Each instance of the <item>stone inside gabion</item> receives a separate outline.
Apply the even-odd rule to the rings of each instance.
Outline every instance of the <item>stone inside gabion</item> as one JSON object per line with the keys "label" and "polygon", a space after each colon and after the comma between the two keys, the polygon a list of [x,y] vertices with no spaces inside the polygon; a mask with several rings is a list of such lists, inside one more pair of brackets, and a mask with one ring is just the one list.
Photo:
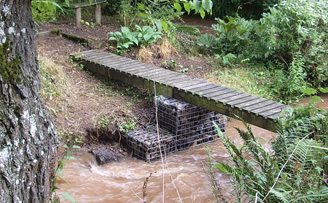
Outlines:
{"label": "stone inside gabion", "polygon": [[166,154],[187,149],[191,146],[208,143],[218,139],[218,135],[213,123],[216,123],[223,133],[225,130],[227,120],[226,116],[207,110],[173,98],[167,98],[159,95],[155,100],[157,103],[157,111],[158,121],[160,128],[158,135],[155,127],[144,129],[136,129],[138,130],[128,132],[125,138],[126,148],[136,157],[148,161],[156,159],[160,157],[160,151]]}

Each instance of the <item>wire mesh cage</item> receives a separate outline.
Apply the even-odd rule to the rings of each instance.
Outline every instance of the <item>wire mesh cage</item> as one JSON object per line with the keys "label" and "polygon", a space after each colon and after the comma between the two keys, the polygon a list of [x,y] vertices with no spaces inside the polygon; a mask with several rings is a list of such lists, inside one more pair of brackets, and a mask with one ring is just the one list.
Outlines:
{"label": "wire mesh cage", "polygon": [[123,136],[124,141],[127,149],[133,156],[146,161],[149,161],[160,158],[160,152],[167,154],[171,153],[177,150],[176,140],[173,134],[164,129],[159,129],[159,134],[157,134],[156,127],[152,127],[145,129],[139,128],[133,131],[129,131],[126,135]]}
{"label": "wire mesh cage", "polygon": [[222,132],[225,132],[226,123],[227,119],[226,116],[196,106],[173,98],[169,98],[162,96],[157,96],[156,100],[157,102],[157,114],[158,118],[159,126],[178,136],[179,140],[183,137],[206,137],[214,135],[218,135],[213,124],[214,121],[216,123]]}
{"label": "wire mesh cage", "polygon": [[159,141],[155,127],[144,129],[138,129],[134,131],[129,131],[126,136],[124,141],[128,151],[132,153],[133,156],[148,161],[156,159],[160,157],[160,149],[166,154],[187,149],[192,146],[208,143],[218,139],[218,135],[213,123],[216,123],[222,132],[225,132],[225,129],[227,120],[226,116],[207,110],[173,98],[169,98],[162,96],[158,96],[154,99],[157,103],[157,113],[160,130],[159,131]]}

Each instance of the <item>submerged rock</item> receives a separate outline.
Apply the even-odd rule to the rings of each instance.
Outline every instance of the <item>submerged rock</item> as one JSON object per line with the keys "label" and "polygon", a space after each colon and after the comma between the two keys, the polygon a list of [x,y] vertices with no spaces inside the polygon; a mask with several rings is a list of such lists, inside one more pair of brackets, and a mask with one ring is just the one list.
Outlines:
{"label": "submerged rock", "polygon": [[95,158],[98,165],[103,165],[111,162],[115,162],[119,161],[123,158],[125,157],[125,153],[123,151],[120,147],[111,147],[103,146],[99,146],[89,150],[89,153],[93,154]]}

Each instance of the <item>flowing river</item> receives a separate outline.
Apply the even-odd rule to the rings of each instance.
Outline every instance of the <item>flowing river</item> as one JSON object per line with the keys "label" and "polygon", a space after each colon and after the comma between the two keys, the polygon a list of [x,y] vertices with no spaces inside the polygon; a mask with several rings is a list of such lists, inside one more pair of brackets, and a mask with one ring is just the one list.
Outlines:
{"label": "flowing river", "polygon": [[[160,159],[149,163],[133,158],[125,158],[120,162],[112,163],[102,166],[98,166],[88,152],[82,150],[74,154],[77,160],[67,161],[64,170],[64,177],[69,183],[60,180],[57,186],[60,188],[58,193],[67,192],[74,197],[77,202],[100,203],[129,203],[142,202],[144,181],[150,176],[147,187],[147,195],[145,199],[148,202],[162,202],[163,186],[162,163]],[[204,164],[208,162],[208,157],[204,144],[184,151],[168,155],[166,159],[164,180],[165,202],[179,202],[179,194],[183,203],[200,202],[208,202],[215,201],[210,189],[210,183],[205,171]],[[212,149],[213,156],[215,160],[226,161],[228,155],[221,142],[217,141],[209,144]],[[242,141],[233,127],[244,128],[243,123],[237,120],[229,122],[225,133],[237,143]],[[268,141],[276,135],[266,130],[252,126],[254,133],[260,138],[260,142],[268,148],[270,146]],[[222,186],[224,194],[228,197],[231,190],[229,186],[229,180],[227,176],[217,172],[217,178]],[[68,202],[64,198],[61,202]]]}
{"label": "flowing river", "polygon": [[[162,202],[163,192],[163,181],[162,164],[161,160],[154,161],[149,163],[133,158],[125,158],[120,162],[110,163],[103,166],[98,166],[91,155],[83,150],[73,154],[78,160],[72,160],[67,162],[63,171],[63,176],[69,183],[60,180],[57,186],[59,187],[58,193],[61,197],[61,192],[66,192],[73,196],[77,202],[86,203],[131,203],[142,202],[144,181],[150,176],[147,186],[147,194],[145,200],[148,202]],[[211,192],[209,179],[204,171],[204,164],[208,162],[208,157],[204,145],[200,145],[177,153],[167,155],[164,173],[164,178],[165,202],[172,203],[179,202],[179,195],[184,203],[213,202],[215,200]],[[270,145],[270,140],[276,136],[276,134],[252,125],[252,130],[262,144],[269,150]],[[215,160],[223,161],[227,161],[228,155],[221,142],[217,141],[209,144],[212,149],[212,154]],[[234,127],[245,129],[241,121],[233,120],[228,123],[226,134],[237,143],[242,141]],[[227,176],[218,172],[216,177],[222,187],[224,195],[229,198],[231,190],[229,186],[229,180]],[[324,102],[317,105],[328,110],[328,95],[322,95]],[[309,99],[305,99],[299,104],[307,104]],[[69,202],[62,197],[62,202]]]}

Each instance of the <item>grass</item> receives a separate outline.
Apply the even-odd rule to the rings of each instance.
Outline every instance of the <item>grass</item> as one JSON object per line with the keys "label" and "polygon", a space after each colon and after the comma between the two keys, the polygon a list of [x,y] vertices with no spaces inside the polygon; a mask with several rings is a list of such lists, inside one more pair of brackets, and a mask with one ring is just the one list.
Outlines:
{"label": "grass", "polygon": [[250,94],[255,95],[269,99],[274,100],[274,98],[271,92],[269,87],[269,83],[272,79],[272,75],[269,71],[262,67],[251,67],[253,68],[242,66],[237,67],[220,67],[216,69],[211,71],[206,77],[207,80],[216,84],[218,84]]}

